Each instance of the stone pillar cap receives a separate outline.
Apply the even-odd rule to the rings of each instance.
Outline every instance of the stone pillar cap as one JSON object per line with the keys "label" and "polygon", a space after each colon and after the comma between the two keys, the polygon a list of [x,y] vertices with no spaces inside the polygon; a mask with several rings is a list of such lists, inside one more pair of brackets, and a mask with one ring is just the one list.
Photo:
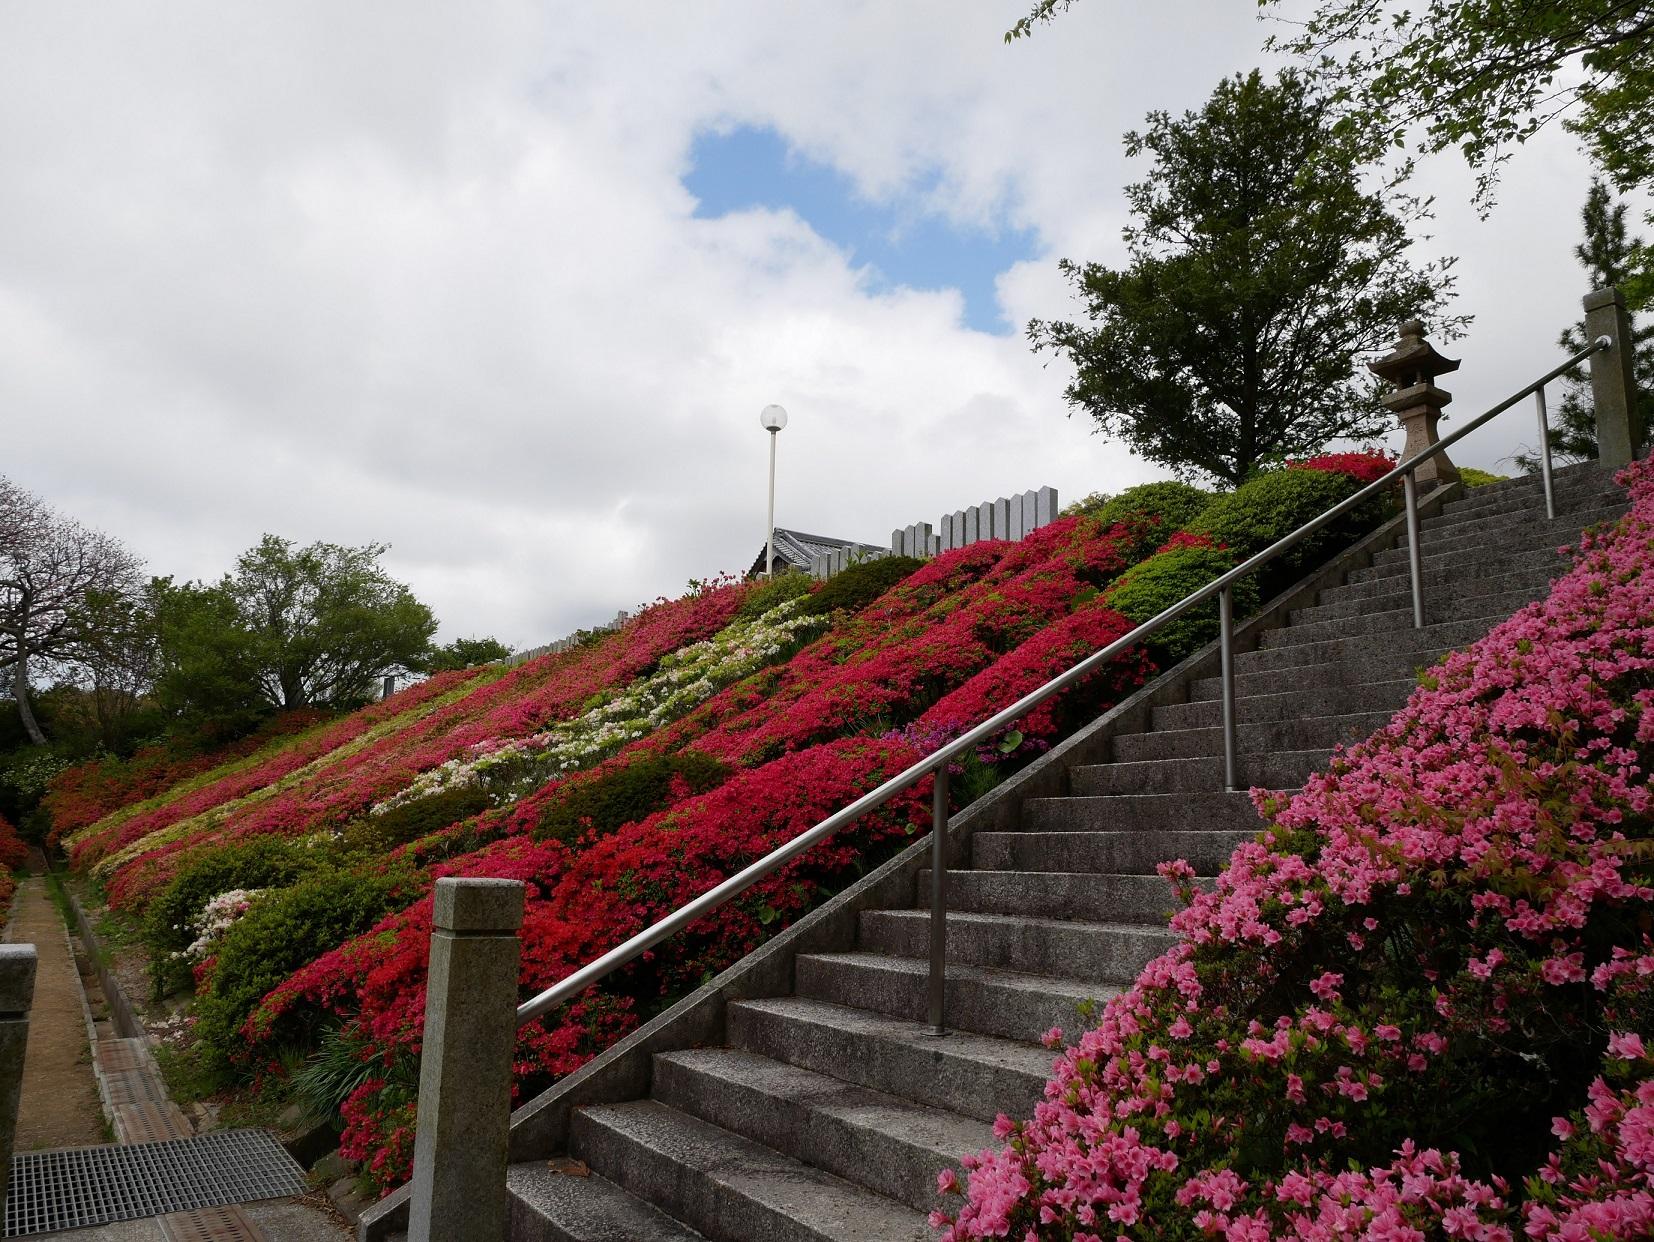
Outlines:
{"label": "stone pillar cap", "polygon": [[26,1014],[31,1007],[37,963],[36,947],[32,944],[9,943],[0,945],[0,1018]]}
{"label": "stone pillar cap", "polygon": [[1624,305],[1624,298],[1617,286],[1610,286],[1590,292],[1582,300],[1584,310],[1590,311],[1613,305]]}
{"label": "stone pillar cap", "polygon": [[514,932],[522,925],[525,900],[525,888],[521,882],[508,879],[444,877],[436,881],[432,924],[438,929],[459,932]]}

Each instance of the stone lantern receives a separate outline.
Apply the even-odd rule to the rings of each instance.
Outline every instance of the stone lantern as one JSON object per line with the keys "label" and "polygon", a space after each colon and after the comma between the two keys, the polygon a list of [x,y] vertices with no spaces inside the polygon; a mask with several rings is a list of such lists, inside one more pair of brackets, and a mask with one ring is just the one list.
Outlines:
{"label": "stone lantern", "polygon": [[[1400,338],[1387,356],[1367,364],[1370,371],[1392,384],[1395,390],[1382,399],[1382,404],[1396,414],[1407,435],[1401,456],[1404,461],[1438,442],[1437,426],[1441,409],[1452,400],[1451,394],[1432,383],[1437,376],[1457,370],[1461,363],[1441,355],[1424,337],[1423,323],[1412,319],[1400,325]],[[1459,474],[1444,452],[1419,465],[1415,473],[1417,485],[1424,490],[1459,480]]]}

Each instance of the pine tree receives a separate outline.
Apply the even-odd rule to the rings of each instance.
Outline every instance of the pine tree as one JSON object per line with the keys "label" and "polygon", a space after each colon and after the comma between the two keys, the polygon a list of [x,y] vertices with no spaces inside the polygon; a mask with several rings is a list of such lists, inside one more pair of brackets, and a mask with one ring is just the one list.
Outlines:
{"label": "pine tree", "polygon": [[[1633,272],[1634,255],[1642,241],[1629,235],[1626,224],[1627,204],[1616,201],[1603,180],[1595,179],[1580,214],[1585,238],[1574,253],[1589,274],[1592,290],[1624,283]],[[1563,398],[1552,411],[1548,437],[1553,458],[1568,464],[1597,458],[1595,415],[1587,369],[1582,366],[1565,375]],[[1644,437],[1636,449],[1639,456],[1647,449],[1654,424],[1654,322],[1639,329],[1633,319],[1634,372],[1638,387],[1637,400]],[[1571,355],[1587,345],[1583,320],[1561,333],[1558,346]],[[1531,473],[1540,469],[1537,454],[1520,453],[1515,457],[1519,467]]]}

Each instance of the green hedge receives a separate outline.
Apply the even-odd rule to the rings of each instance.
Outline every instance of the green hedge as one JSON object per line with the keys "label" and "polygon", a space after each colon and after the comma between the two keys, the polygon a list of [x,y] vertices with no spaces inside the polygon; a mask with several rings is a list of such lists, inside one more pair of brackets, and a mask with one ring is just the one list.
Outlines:
{"label": "green hedge", "polygon": [[899,582],[923,566],[924,561],[914,557],[894,555],[856,564],[832,578],[803,605],[800,615],[827,614],[840,609],[856,611],[870,603]]}
{"label": "green hedge", "polygon": [[[1142,624],[1236,565],[1233,553],[1215,548],[1179,546],[1156,553],[1126,571],[1107,592],[1107,602],[1135,624]],[[1155,633],[1148,643],[1149,650],[1162,667],[1170,667],[1219,635],[1218,602],[1214,599],[1180,616]],[[1237,618],[1247,615],[1258,606],[1258,589],[1250,576],[1234,585],[1234,613]]]}
{"label": "green hedge", "polygon": [[1458,467],[1460,480],[1466,488],[1473,488],[1507,480],[1509,476],[1500,475],[1470,467]]}
{"label": "green hedge", "polygon": [[1087,514],[1106,526],[1135,519],[1149,519],[1158,522],[1164,537],[1183,529],[1204,511],[1214,498],[1214,494],[1180,481],[1160,481],[1138,485],[1121,492]]}
{"label": "green hedge", "polygon": [[772,580],[759,583],[749,590],[736,613],[736,618],[746,620],[754,619],[785,602],[811,593],[817,584],[809,575],[798,572],[782,572]]}
{"label": "green hedge", "polygon": [[[1342,472],[1289,468],[1256,476],[1227,495],[1216,497],[1186,528],[1192,533],[1204,535],[1227,546],[1239,562],[1255,554],[1358,491],[1364,484]],[[1338,553],[1379,523],[1383,516],[1383,502],[1376,500],[1364,503],[1276,559],[1257,574],[1259,595],[1266,599],[1303,577],[1308,571]]]}
{"label": "green hedge", "polygon": [[188,859],[173,879],[150,903],[145,912],[142,935],[148,951],[151,981],[157,997],[191,986],[191,963],[177,955],[197,939],[191,923],[212,898],[235,889],[284,888],[321,865],[321,854],[289,839],[263,838],[222,846],[212,846]]}
{"label": "green hedge", "polygon": [[691,793],[703,793],[723,783],[731,770],[715,758],[693,751],[685,751],[670,755],[646,757],[572,788],[567,795],[554,799],[541,818],[535,834],[537,839],[554,838],[569,845],[590,831],[603,836],[664,808],[671,801],[674,781],[683,781]]}
{"label": "green hedge", "polygon": [[487,809],[491,804],[488,794],[478,787],[460,787],[439,792],[398,806],[381,814],[364,816],[346,827],[343,842],[346,852],[385,853],[401,845],[442,829]]}
{"label": "green hedge", "polygon": [[206,988],[195,1004],[197,1046],[210,1065],[226,1066],[246,1044],[238,1030],[262,998],[292,973],[369,928],[402,903],[403,892],[412,889],[407,875],[381,865],[375,870],[323,871],[261,898],[218,942],[216,961]]}

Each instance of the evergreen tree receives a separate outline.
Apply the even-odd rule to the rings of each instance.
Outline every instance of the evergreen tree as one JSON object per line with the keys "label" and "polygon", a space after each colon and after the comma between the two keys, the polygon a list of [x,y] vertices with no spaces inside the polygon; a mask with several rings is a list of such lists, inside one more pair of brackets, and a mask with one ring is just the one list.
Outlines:
{"label": "evergreen tree", "polygon": [[1202,109],[1178,117],[1154,111],[1143,133],[1126,135],[1127,154],[1154,157],[1146,179],[1125,189],[1134,222],[1125,232],[1129,262],[1121,270],[1064,260],[1061,265],[1085,311],[1086,323],[1033,321],[1027,330],[1034,347],[1067,354],[1077,373],[1065,392],[1070,405],[1152,462],[1234,486],[1268,463],[1315,452],[1333,438],[1366,438],[1388,429],[1391,420],[1371,398],[1371,379],[1356,367],[1358,354],[1388,346],[1400,321],[1422,316],[1451,337],[1460,321],[1441,313],[1451,282],[1440,263],[1414,268],[1403,257],[1423,206],[1370,181],[1374,150],[1360,136],[1334,132],[1327,106],[1301,75],[1287,72],[1272,80],[1257,72],[1222,81]]}
{"label": "evergreen tree", "polygon": [[[1585,239],[1573,251],[1588,273],[1591,289],[1622,285],[1632,273],[1642,241],[1629,235],[1626,223],[1627,204],[1617,201],[1601,178],[1593,182],[1581,212]],[[1551,411],[1548,437],[1553,458],[1565,463],[1576,463],[1597,458],[1595,415],[1587,367],[1582,366],[1565,375],[1563,396]],[[1654,424],[1654,322],[1638,329],[1633,319],[1634,365],[1642,438],[1636,449],[1639,456],[1647,449]],[[1582,320],[1564,331],[1557,342],[1570,355],[1588,344]],[[1539,470],[1538,454],[1523,452],[1514,458],[1521,469],[1531,472]]]}

